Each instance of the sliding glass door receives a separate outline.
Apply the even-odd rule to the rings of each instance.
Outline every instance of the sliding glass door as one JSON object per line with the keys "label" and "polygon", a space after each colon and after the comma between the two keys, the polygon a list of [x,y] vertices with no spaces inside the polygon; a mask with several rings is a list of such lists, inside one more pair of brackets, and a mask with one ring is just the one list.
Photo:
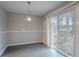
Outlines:
{"label": "sliding glass door", "polygon": [[52,41],[53,45],[52,43],[53,47],[54,48],[58,50],[58,51],[66,55],[73,56],[74,48],[73,50],[74,46],[74,29],[73,31],[74,27],[73,24],[74,26],[74,19],[73,21],[74,17],[74,10],[73,9],[71,10],[67,10],[56,15],[52,17],[52,21],[53,21],[51,26],[53,26],[52,30],[50,31],[54,31],[50,33],[53,33],[53,37],[52,35],[53,39],[52,37],[53,43]]}

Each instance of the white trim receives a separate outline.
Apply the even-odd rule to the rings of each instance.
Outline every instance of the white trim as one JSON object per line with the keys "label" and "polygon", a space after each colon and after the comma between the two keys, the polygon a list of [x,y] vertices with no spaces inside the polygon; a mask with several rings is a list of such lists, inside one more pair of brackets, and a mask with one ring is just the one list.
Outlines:
{"label": "white trim", "polygon": [[9,32],[47,32],[45,31],[6,31]]}
{"label": "white trim", "polygon": [[52,12],[45,16],[46,17],[48,17],[59,12],[69,8],[73,5],[77,3],[77,1],[75,1],[65,6],[63,6],[63,7],[56,10]]}
{"label": "white trim", "polygon": [[47,45],[45,41],[43,41],[43,44]]}
{"label": "white trim", "polygon": [[41,43],[43,41],[37,41],[39,42],[35,42],[25,43],[14,44],[10,44],[10,45],[9,44],[5,46],[2,50],[1,52],[0,50],[0,56],[2,56],[2,55],[9,45],[10,46],[14,46],[18,45],[29,44],[37,43]]}
{"label": "white trim", "polygon": [[7,33],[5,30],[4,32],[0,32],[1,33]]}
{"label": "white trim", "polygon": [[2,50],[1,52],[0,50],[0,56],[2,56],[2,55],[7,48],[9,46],[6,45]]}
{"label": "white trim", "polygon": [[0,31],[0,33],[4,33],[11,32],[47,32],[45,31],[23,31],[19,30],[21,31]]}
{"label": "white trim", "polygon": [[10,45],[9,44],[5,46],[2,50],[1,52],[0,50],[0,56],[2,56],[2,55],[7,48],[8,46],[14,46],[19,45],[28,44],[39,43],[44,43],[41,41],[37,41],[39,42],[35,42],[25,43],[14,44],[10,44]]}
{"label": "white trim", "polygon": [[68,57],[73,57],[69,55],[64,53],[65,52],[63,52],[59,50],[56,50],[59,52],[64,55]]}
{"label": "white trim", "polygon": [[14,46],[18,45],[29,44],[37,43],[41,43],[43,41],[36,41],[38,42],[34,42],[24,43],[12,44],[8,44],[8,46]]}

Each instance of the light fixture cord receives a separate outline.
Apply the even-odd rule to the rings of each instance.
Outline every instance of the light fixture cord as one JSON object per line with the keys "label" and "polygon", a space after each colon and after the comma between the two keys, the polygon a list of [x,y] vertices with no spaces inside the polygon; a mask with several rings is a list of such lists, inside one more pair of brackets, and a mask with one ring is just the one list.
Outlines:
{"label": "light fixture cord", "polygon": [[28,16],[32,16],[30,14],[30,6],[31,2],[28,2]]}

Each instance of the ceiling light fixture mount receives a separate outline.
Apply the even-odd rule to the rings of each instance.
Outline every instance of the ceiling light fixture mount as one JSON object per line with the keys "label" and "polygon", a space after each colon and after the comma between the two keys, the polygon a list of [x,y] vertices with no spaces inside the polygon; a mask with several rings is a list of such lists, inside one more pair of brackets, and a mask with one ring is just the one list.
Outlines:
{"label": "ceiling light fixture mount", "polygon": [[26,3],[31,4],[31,2],[29,1]]}

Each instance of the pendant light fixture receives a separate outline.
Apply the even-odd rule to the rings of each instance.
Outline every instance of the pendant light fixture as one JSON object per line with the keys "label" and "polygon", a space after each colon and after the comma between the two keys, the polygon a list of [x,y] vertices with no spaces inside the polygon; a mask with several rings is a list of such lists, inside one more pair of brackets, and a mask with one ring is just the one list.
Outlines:
{"label": "pendant light fixture", "polygon": [[31,2],[29,2],[31,1],[27,2],[28,6],[27,10],[28,8],[27,17],[27,21],[32,21],[30,13],[30,6]]}

